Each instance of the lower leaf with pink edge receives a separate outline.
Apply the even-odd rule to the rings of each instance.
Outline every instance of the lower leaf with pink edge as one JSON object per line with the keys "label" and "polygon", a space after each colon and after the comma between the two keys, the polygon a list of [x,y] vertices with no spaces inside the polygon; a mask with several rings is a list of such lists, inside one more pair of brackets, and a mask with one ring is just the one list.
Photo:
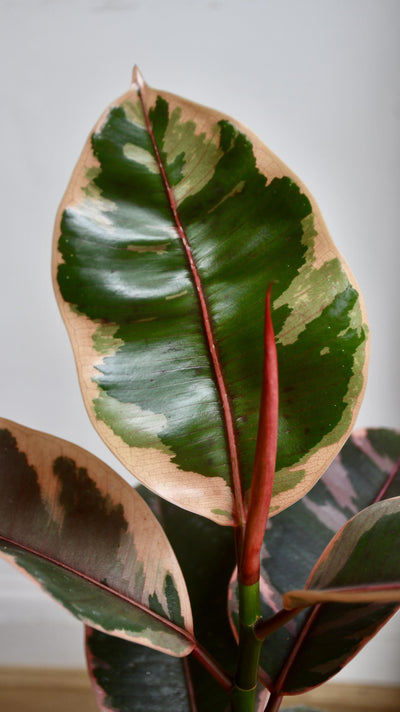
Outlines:
{"label": "lower leaf with pink edge", "polygon": [[195,646],[190,605],[185,583],[174,553],[159,523],[138,493],[104,463],[75,445],[5,420],[0,420],[0,554],[30,577],[77,618],[101,630],[177,656],[186,656]]}

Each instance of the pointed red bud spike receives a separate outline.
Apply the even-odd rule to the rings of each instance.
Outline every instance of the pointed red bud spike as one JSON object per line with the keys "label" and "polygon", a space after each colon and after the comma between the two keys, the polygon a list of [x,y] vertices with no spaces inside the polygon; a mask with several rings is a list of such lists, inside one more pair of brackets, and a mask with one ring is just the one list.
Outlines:
{"label": "pointed red bud spike", "polygon": [[270,306],[271,285],[267,289],[265,316],[265,333],[263,378],[258,429],[256,449],[249,505],[239,577],[241,582],[246,585],[254,584],[259,580],[260,570],[260,553],[267,524],[275,471],[278,430],[278,416],[279,394],[277,355]]}

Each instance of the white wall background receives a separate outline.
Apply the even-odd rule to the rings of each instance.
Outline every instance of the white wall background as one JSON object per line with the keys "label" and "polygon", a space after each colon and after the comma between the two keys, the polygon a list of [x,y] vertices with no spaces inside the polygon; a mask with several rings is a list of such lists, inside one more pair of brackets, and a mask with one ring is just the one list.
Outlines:
{"label": "white wall background", "polygon": [[[1,209],[0,320],[3,337],[0,358],[1,415],[65,438],[95,452],[122,474],[122,468],[95,434],[81,403],[70,346],[54,301],[50,277],[50,247],[55,212],[89,130],[107,104],[129,87],[132,65],[138,63],[148,83],[224,111],[251,127],[305,182],[318,200],[335,242],[348,261],[365,296],[373,336],[369,384],[358,422],[360,426],[400,426],[399,308],[400,76],[400,1],[393,0],[0,0],[1,144]],[[0,571],[0,665],[84,665],[81,625],[1,560]],[[400,621],[398,617],[341,673],[342,680],[400,683]]]}

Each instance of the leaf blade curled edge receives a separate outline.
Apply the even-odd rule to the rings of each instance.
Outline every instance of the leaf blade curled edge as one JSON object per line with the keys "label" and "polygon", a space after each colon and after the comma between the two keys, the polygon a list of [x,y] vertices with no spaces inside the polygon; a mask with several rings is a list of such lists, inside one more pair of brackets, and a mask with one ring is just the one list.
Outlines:
{"label": "leaf blade curled edge", "polygon": [[70,443],[2,419],[0,423],[1,454],[0,487],[0,549],[3,556],[34,579],[44,589],[79,619],[100,629],[179,656],[188,654],[194,645],[190,605],[183,577],[170,545],[157,521],[139,495],[118,475],[92,455]]}
{"label": "leaf blade curled edge", "polygon": [[[162,497],[223,524],[234,524],[240,499],[248,494],[254,457],[262,369],[264,296],[267,284],[274,281],[273,310],[281,382],[278,461],[271,513],[276,513],[303,496],[322,473],[349,433],[364,390],[367,336],[363,306],[350,273],[332,243],[315,202],[303,185],[253,134],[231,118],[162,91],[152,90],[136,76],[131,90],[106,111],[86,146],[59,211],[54,240],[54,275],[59,304],[74,347],[83,395],[90,417],[101,436],[133,474]],[[206,315],[210,322],[211,338],[205,339]],[[207,314],[200,308],[199,289],[203,296]],[[183,248],[182,234],[188,242],[189,252]]]}

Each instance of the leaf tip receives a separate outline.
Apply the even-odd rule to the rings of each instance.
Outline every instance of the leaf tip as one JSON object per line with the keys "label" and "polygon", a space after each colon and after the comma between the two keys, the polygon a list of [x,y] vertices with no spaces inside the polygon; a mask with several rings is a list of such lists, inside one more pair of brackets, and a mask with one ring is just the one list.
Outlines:
{"label": "leaf tip", "polygon": [[143,88],[145,84],[143,76],[139,69],[137,65],[134,65],[133,71],[132,74],[132,88],[137,89],[139,89],[138,90]]}

